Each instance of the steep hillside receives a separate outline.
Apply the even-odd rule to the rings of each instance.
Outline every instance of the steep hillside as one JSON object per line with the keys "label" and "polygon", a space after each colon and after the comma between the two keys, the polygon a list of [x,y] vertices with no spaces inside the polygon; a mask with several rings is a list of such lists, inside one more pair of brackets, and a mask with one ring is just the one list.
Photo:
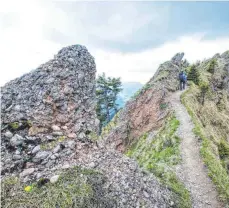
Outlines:
{"label": "steep hillside", "polygon": [[189,193],[185,186],[180,182],[175,173],[174,168],[181,160],[181,156],[179,148],[180,138],[175,135],[180,122],[174,117],[174,113],[170,99],[173,93],[177,90],[179,83],[177,78],[180,70],[184,63],[182,60],[184,53],[178,53],[170,60],[160,65],[157,71],[152,79],[128,101],[124,109],[120,111],[106,128],[104,128],[102,133],[103,141],[108,148],[113,148],[119,151],[127,154],[127,156],[134,158],[143,169],[157,176],[159,180],[171,190],[173,197],[176,201],[175,207],[191,207],[191,201]]}
{"label": "steep hillside", "polygon": [[[109,144],[109,147],[116,148],[122,152],[132,143],[144,134],[150,131],[155,130],[162,126],[165,121],[166,116],[170,113],[168,95],[172,92],[176,92],[178,85],[177,74],[179,73],[180,67],[179,67],[182,62],[183,54],[177,54],[172,60],[160,65],[159,68],[152,79],[142,87],[142,89],[138,91],[126,105],[124,109],[119,112],[110,124],[104,130],[102,134],[103,137],[106,137],[106,143]],[[111,126],[112,131],[110,131],[109,126]]]}
{"label": "steep hillside", "polygon": [[[126,105],[116,116],[113,120],[103,131],[102,136],[107,147],[116,149],[135,159],[142,168],[156,175],[161,182],[168,186],[178,200],[177,207],[225,207],[220,201],[227,204],[229,187],[227,171],[228,163],[228,117],[228,51],[221,55],[217,55],[212,59],[206,60],[195,67],[191,66],[189,67],[186,61],[182,61],[184,54],[176,54],[171,60],[161,64],[158,70],[154,76]],[[174,93],[178,88],[178,82],[177,78],[180,70],[187,70],[190,82],[188,83],[196,82],[196,84],[192,84],[189,90],[182,95],[182,100],[191,116],[193,121],[189,117],[184,107],[180,101],[180,94]],[[202,153],[203,159],[208,168],[204,167],[199,151]],[[198,143],[198,137],[202,137],[202,143]],[[207,174],[213,179],[213,185]],[[217,186],[218,194],[215,190],[214,184]],[[197,126],[193,129],[192,121]],[[196,135],[192,134],[192,128]]]}

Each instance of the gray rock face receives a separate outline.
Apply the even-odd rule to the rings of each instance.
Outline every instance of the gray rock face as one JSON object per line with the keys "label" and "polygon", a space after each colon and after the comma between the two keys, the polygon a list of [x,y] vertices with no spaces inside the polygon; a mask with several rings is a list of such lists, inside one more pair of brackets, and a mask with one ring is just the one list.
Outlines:
{"label": "gray rock face", "polygon": [[136,162],[129,158],[124,156],[116,151],[108,151],[104,149],[100,149],[92,151],[88,154],[84,156],[84,161],[82,165],[85,165],[90,168],[95,168],[101,172],[105,175],[107,179],[106,184],[110,191],[108,192],[109,197],[115,200],[117,204],[111,207],[120,207],[130,208],[141,207],[141,204],[148,208],[155,207],[170,207],[171,202],[171,198],[169,190],[161,186],[153,175],[149,175],[143,172],[139,167]]}
{"label": "gray rock face", "polygon": [[174,63],[177,64],[181,63],[182,60],[184,56],[184,55],[183,51],[182,53],[178,53],[170,60]]}
{"label": "gray rock face", "polygon": [[[96,131],[94,105],[92,104],[95,100],[95,77],[96,69],[94,59],[87,50],[86,47],[78,45],[72,45],[74,46],[66,47],[59,51],[55,58],[42,65],[37,69],[25,75],[6,84],[2,89],[2,122],[9,123],[23,119],[32,120],[33,126],[47,128],[54,127],[55,131],[63,124],[69,128],[65,131],[67,132],[77,133],[92,129]],[[81,128],[76,130],[75,125],[80,118],[86,118],[87,125],[81,125]],[[10,109],[9,111],[9,106],[14,106]]]}
{"label": "gray rock face", "polygon": [[[36,69],[21,77],[11,81],[1,88],[1,96],[2,152],[2,161],[4,165],[2,171],[3,176],[9,174],[23,172],[26,161],[31,161],[35,163],[36,170],[30,174],[21,174],[21,177],[26,177],[35,178],[39,171],[44,172],[45,166],[49,168],[68,159],[72,153],[71,148],[74,148],[74,144],[78,139],[86,143],[89,139],[84,132],[98,132],[98,123],[96,118],[95,105],[96,101],[95,92],[95,82],[96,68],[94,59],[84,46],[78,45],[62,48],[54,58],[46,63],[41,65]],[[59,156],[52,157],[52,152],[56,153],[59,152]],[[67,144],[71,139],[70,145]]]}
{"label": "gray rock face", "polygon": [[69,141],[67,144],[70,149],[75,149],[75,147],[76,143],[73,141]]}

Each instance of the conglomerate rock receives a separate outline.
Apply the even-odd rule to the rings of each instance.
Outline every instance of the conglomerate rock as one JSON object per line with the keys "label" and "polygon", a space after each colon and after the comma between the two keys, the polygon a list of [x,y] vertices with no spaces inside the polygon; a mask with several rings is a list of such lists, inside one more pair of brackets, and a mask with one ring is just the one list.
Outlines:
{"label": "conglomerate rock", "polygon": [[33,173],[44,167],[49,168],[58,163],[69,155],[74,154],[74,146],[77,140],[84,142],[89,140],[88,135],[91,133],[97,133],[99,123],[96,118],[95,105],[95,82],[96,66],[93,58],[84,46],[76,45],[61,49],[55,57],[55,58],[40,66],[31,72],[6,84],[2,89],[1,102],[2,144],[2,164],[3,162],[2,174],[10,174],[20,172],[24,169],[36,167],[36,170],[32,173],[26,175],[33,175]]}

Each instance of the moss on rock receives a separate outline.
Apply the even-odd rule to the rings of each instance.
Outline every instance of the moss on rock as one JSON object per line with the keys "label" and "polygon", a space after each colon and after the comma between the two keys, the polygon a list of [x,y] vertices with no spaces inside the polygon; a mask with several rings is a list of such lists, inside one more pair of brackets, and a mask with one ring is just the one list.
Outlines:
{"label": "moss on rock", "polygon": [[19,122],[13,122],[8,125],[14,130],[17,130],[19,127]]}

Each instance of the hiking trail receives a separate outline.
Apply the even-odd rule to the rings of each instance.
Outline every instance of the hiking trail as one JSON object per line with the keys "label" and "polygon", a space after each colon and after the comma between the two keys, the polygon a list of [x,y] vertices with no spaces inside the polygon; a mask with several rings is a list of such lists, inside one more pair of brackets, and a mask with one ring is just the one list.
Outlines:
{"label": "hiking trail", "polygon": [[194,126],[190,117],[184,105],[180,102],[180,97],[183,91],[178,91],[172,95],[171,100],[172,105],[175,111],[176,118],[180,121],[180,125],[177,131],[177,135],[181,138],[181,144],[180,148],[181,152],[182,160],[181,164],[177,166],[176,171],[178,176],[190,192],[192,203],[192,208],[223,208],[224,206],[220,203],[218,199],[218,195],[216,189],[207,174],[207,170],[204,164],[200,155],[199,146],[197,139],[192,131]]}

